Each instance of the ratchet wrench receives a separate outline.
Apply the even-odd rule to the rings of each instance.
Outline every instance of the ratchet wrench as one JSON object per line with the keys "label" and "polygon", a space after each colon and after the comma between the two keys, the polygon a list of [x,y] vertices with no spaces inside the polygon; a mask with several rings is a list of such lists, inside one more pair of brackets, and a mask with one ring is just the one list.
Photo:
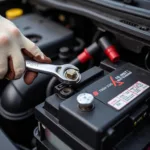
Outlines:
{"label": "ratchet wrench", "polygon": [[79,72],[79,69],[73,65],[69,64],[59,65],[54,65],[50,64],[40,63],[34,61],[28,60],[26,60],[26,68],[29,70],[42,73],[54,75],[60,82],[67,84],[76,84],[80,82],[81,78],[81,76]]}

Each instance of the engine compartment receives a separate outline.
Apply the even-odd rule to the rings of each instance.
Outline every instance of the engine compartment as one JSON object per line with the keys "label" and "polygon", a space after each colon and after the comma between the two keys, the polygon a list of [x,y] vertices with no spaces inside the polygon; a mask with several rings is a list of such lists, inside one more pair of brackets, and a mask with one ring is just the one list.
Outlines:
{"label": "engine compartment", "polygon": [[[9,17],[5,14],[9,9],[16,8],[22,9],[24,13],[20,16],[12,20],[25,36],[37,44],[44,53],[51,58],[53,64],[65,64],[69,63],[78,67],[81,73],[82,79],[79,84],[72,86],[68,86],[59,82],[55,77],[40,73],[32,85],[26,85],[22,78],[17,80],[11,81],[4,80],[0,81],[0,123],[1,131],[0,138],[6,141],[6,146],[10,145],[19,150],[106,150],[110,149],[115,150],[149,150],[150,136],[148,133],[150,131],[149,120],[150,108],[149,110],[150,85],[149,76],[150,78],[149,43],[150,36],[149,29],[150,25],[149,18],[148,1],[144,3],[137,1],[133,3],[125,1],[123,3],[119,1],[84,1],[74,0],[70,1],[56,0],[46,0],[20,1],[16,0],[10,1],[1,1],[0,12],[5,17]],[[82,102],[87,98],[90,103]],[[4,146],[0,149],[11,149]],[[118,6],[123,10],[118,10]],[[128,9],[132,10],[127,12]],[[79,99],[77,97],[81,95]],[[112,3],[113,5],[107,4]]]}

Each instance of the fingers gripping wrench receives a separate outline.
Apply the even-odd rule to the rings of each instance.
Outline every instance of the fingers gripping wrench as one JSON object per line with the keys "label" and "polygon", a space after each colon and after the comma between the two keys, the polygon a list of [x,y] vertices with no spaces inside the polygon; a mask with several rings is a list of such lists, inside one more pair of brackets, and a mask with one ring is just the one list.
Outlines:
{"label": "fingers gripping wrench", "polygon": [[35,62],[36,61],[26,60],[26,68],[29,70],[33,71],[47,74],[51,74],[58,78],[59,81],[66,84],[76,84],[81,81],[81,76],[79,72],[79,69],[76,67],[70,64],[58,65],[47,64]]}

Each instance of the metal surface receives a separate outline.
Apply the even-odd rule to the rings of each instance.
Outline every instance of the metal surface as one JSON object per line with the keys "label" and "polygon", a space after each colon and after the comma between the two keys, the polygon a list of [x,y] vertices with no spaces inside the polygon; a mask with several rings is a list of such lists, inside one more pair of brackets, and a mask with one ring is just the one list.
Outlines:
{"label": "metal surface", "polygon": [[70,79],[76,79],[77,77],[77,75],[76,70],[72,69],[68,69],[66,72],[66,77]]}
{"label": "metal surface", "polygon": [[[58,78],[59,81],[66,84],[76,84],[81,80],[81,76],[79,72],[79,69],[76,67],[70,64],[58,65],[47,64],[35,62],[36,61],[26,60],[26,68],[29,70],[33,71],[47,74],[51,74]],[[69,69],[73,70],[73,76],[68,76],[68,70],[71,70]],[[73,77],[75,78],[72,78]]]}
{"label": "metal surface", "polygon": [[77,101],[79,105],[79,108],[86,111],[87,110],[89,110],[93,108],[94,98],[95,97],[91,94],[87,93],[82,93],[77,96]]}

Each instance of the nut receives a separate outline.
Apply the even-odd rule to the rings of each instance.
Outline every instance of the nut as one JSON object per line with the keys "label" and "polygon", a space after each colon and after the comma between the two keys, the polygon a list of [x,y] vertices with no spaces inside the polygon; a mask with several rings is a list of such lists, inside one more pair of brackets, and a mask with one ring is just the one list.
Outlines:
{"label": "nut", "polygon": [[73,80],[77,78],[77,74],[76,70],[72,69],[68,69],[66,72],[66,77],[70,79],[74,79]]}

